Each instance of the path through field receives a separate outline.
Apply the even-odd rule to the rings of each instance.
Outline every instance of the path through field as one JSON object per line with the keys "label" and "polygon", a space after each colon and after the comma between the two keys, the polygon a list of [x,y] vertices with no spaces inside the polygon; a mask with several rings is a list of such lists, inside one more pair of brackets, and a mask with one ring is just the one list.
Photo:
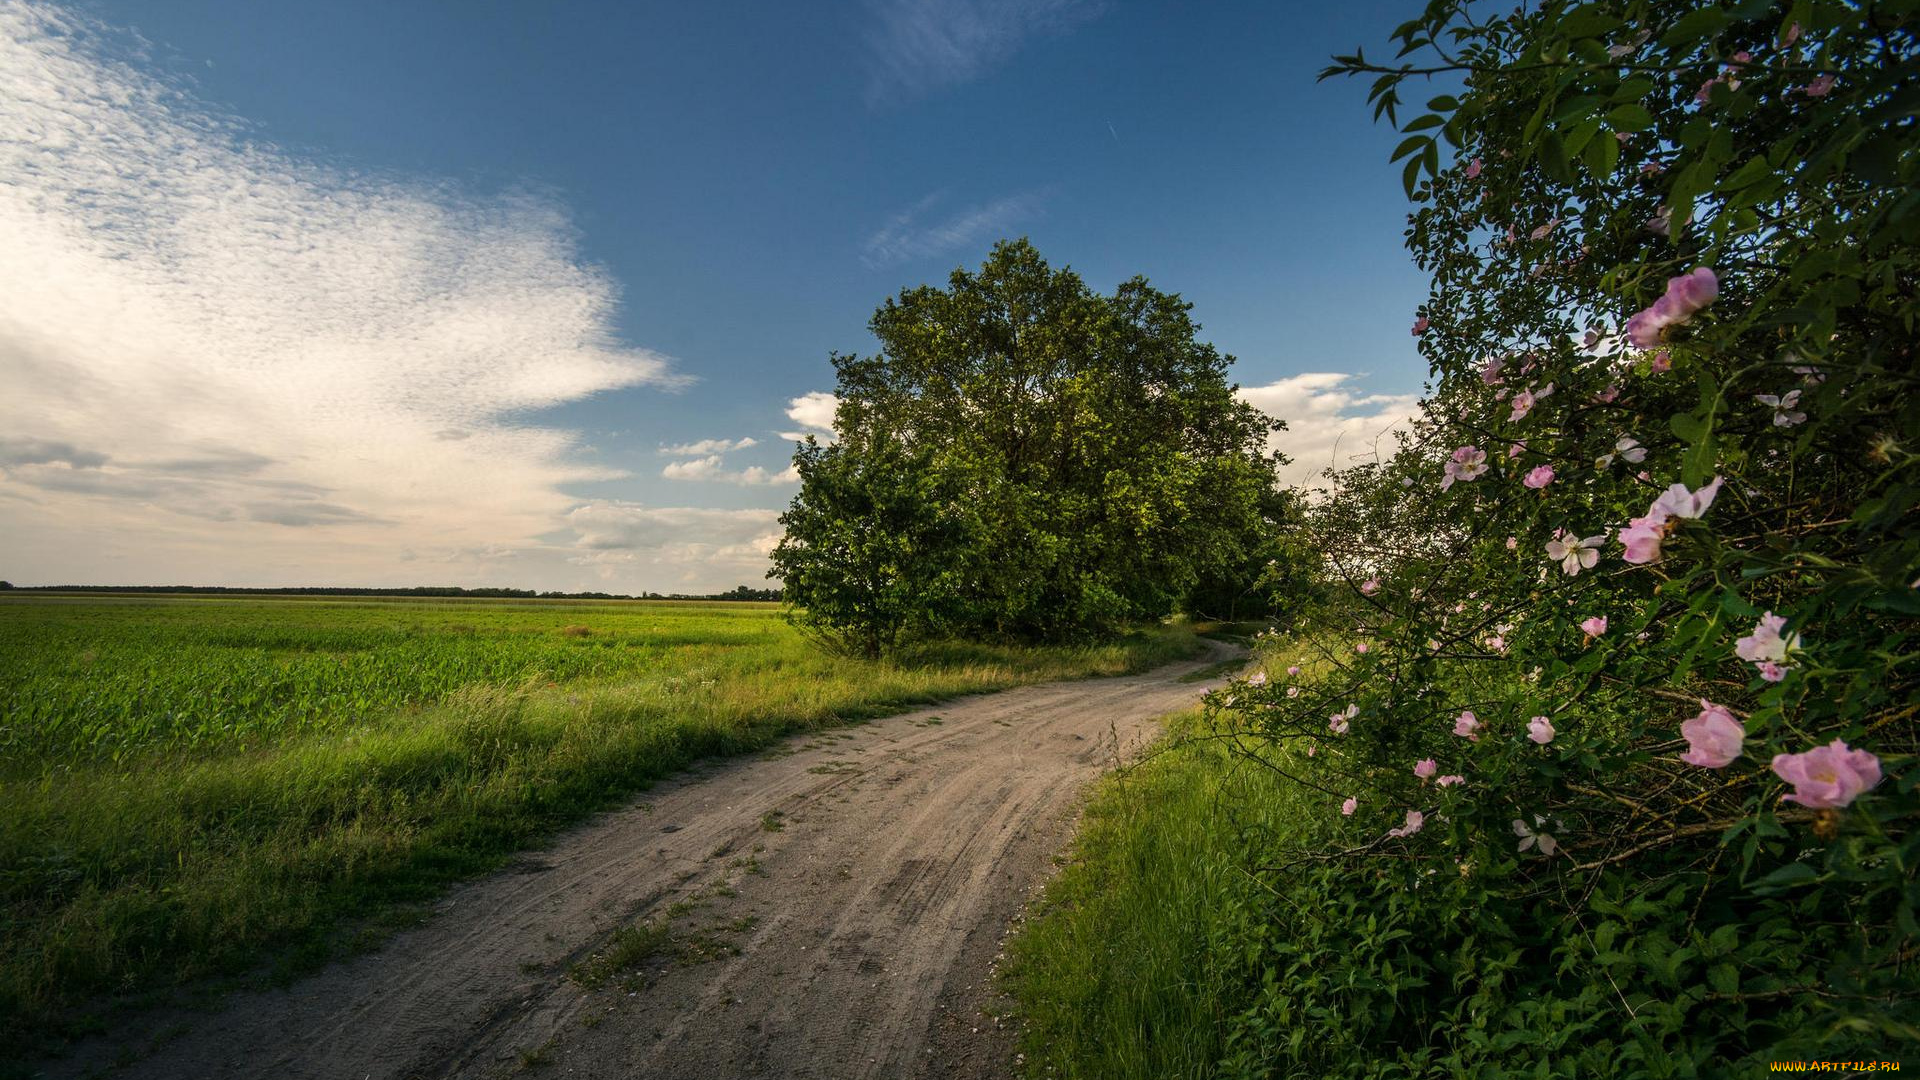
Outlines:
{"label": "path through field", "polygon": [[[285,990],[240,994],[116,1077],[370,1078],[552,1076],[621,1078],[1002,1077],[1011,1071],[1012,1039],[992,1018],[990,970],[1006,930],[1065,843],[1085,783],[1151,738],[1154,718],[1194,703],[1215,681],[1182,683],[1179,678],[1233,654],[1213,643],[1208,658],[1137,676],[1046,684],[958,700],[944,706],[793,740],[755,758],[730,760],[649,791],[635,804],[586,823],[497,875],[453,890],[427,924],[397,936],[378,952],[336,965]],[[56,1068],[86,1068],[85,1053]]]}

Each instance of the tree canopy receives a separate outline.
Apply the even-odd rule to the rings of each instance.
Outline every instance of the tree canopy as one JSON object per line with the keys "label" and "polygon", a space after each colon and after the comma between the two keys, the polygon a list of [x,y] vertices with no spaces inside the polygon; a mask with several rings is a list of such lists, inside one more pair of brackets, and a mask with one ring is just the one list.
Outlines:
{"label": "tree canopy", "polygon": [[881,348],[871,356],[833,354],[839,402],[833,443],[808,442],[795,457],[803,487],[782,519],[787,533],[774,554],[774,570],[804,622],[871,654],[908,635],[970,633],[1033,640],[1071,639],[1106,632],[1130,620],[1166,615],[1198,587],[1255,578],[1285,507],[1265,440],[1277,424],[1237,397],[1226,373],[1232,358],[1197,340],[1189,304],[1135,277],[1102,296],[1069,269],[1052,269],[1029,242],[1001,242],[978,272],[954,271],[947,287],[917,286],[883,303],[869,324]]}

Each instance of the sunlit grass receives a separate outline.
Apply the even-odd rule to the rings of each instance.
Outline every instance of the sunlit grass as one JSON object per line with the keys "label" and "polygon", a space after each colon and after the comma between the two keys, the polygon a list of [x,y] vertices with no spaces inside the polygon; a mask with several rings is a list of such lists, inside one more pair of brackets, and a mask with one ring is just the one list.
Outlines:
{"label": "sunlit grass", "polygon": [[[257,970],[264,957],[292,972],[336,954],[374,919],[398,917],[458,879],[497,867],[514,851],[698,759],[759,749],[780,736],[880,715],[962,694],[1036,681],[1143,669],[1192,652],[1193,637],[1183,626],[1138,634],[1114,645],[1070,649],[941,644],[880,663],[823,654],[764,608],[724,612],[719,644],[685,640],[667,650],[634,645],[650,662],[563,683],[543,676],[459,685],[429,704],[319,719],[296,732],[146,749],[107,761],[76,752],[63,762],[39,750],[11,757],[0,787],[8,812],[0,822],[0,1040],[72,1030],[105,995]],[[534,604],[532,643],[593,641],[560,634],[564,627],[601,621],[574,610]],[[478,616],[510,627],[513,604]]]}

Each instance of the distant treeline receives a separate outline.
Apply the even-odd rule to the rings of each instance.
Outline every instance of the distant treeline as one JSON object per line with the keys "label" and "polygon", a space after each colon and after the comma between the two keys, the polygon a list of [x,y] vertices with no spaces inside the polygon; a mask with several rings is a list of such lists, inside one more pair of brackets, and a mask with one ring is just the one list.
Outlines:
{"label": "distant treeline", "polygon": [[257,588],[251,587],[59,585],[55,586],[18,586],[0,580],[0,590],[59,592],[163,594],[313,595],[318,596],[385,596],[447,598],[595,599],[600,600],[688,600],[776,602],[782,600],[782,590],[775,588],[752,588],[743,584],[727,592],[712,594],[664,594],[652,592],[630,595],[601,592],[575,592],[541,591],[507,588],[469,588],[438,586],[420,586],[400,588],[334,587]]}

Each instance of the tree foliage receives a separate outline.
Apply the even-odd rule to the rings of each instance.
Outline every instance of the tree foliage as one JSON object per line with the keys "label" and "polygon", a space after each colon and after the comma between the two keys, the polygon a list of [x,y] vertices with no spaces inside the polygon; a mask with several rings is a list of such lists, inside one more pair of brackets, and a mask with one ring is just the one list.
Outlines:
{"label": "tree foliage", "polygon": [[1275,490],[1275,458],[1264,447],[1274,423],[1236,397],[1226,375],[1231,358],[1198,341],[1187,303],[1134,277],[1106,296],[1094,292],[1072,271],[1051,269],[1029,242],[1001,242],[978,272],[955,271],[947,288],[914,287],[885,302],[869,324],[881,347],[873,356],[835,354],[839,403],[834,444],[804,446],[796,459],[804,486],[787,513],[773,569],[806,622],[867,652],[907,635],[941,631],[1054,641],[1100,634],[1131,620],[1165,615],[1199,585],[1258,577],[1261,553],[1287,507]]}
{"label": "tree foliage", "polygon": [[1415,325],[1434,377],[1422,420],[1392,460],[1334,477],[1310,522],[1333,586],[1304,672],[1243,685],[1214,702],[1222,721],[1256,738],[1257,758],[1324,793],[1326,818],[1315,844],[1270,855],[1279,901],[1256,948],[1262,992],[1236,1023],[1234,1071],[1249,1075],[1694,1076],[1765,1070],[1767,1060],[1895,1061],[1914,1052],[1920,951],[1919,791],[1920,456],[1914,342],[1920,315],[1920,66],[1914,63],[1920,4],[1613,0],[1532,4],[1505,15],[1439,0],[1396,33],[1404,60],[1385,66],[1346,56],[1329,73],[1373,75],[1377,113],[1397,121],[1418,77],[1455,81],[1403,124],[1412,252],[1434,281]]}

